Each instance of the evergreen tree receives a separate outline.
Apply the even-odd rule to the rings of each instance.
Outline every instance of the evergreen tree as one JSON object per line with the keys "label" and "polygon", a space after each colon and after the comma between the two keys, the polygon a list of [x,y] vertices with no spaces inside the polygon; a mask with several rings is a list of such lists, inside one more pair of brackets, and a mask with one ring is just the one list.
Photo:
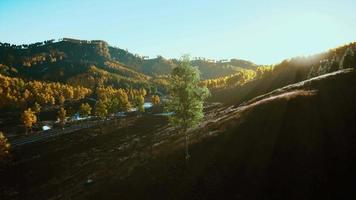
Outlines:
{"label": "evergreen tree", "polygon": [[204,100],[209,96],[209,90],[203,86],[199,86],[200,78],[200,74],[197,68],[196,68],[191,65],[189,56],[183,56],[181,64],[177,67],[173,69],[171,76],[171,80],[169,94],[169,101],[166,108],[168,112],[173,112],[174,114],[169,118],[170,124],[179,127],[185,135],[186,156],[186,160],[188,160],[190,156],[189,153],[189,136],[187,132],[188,128],[192,127],[198,124],[204,115],[203,110],[203,106]]}
{"label": "evergreen tree", "polygon": [[348,48],[347,48],[341,60],[341,64],[340,68],[342,69],[351,68],[356,68],[356,61],[355,54],[352,48],[350,47]]}

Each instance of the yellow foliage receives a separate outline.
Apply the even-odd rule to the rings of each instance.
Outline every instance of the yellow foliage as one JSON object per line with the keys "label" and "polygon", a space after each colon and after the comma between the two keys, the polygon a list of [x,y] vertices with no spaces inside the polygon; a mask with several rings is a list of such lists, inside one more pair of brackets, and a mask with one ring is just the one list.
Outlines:
{"label": "yellow foliage", "polygon": [[29,108],[23,112],[22,116],[22,120],[26,128],[26,132],[27,134],[27,130],[32,128],[33,124],[35,124],[37,122],[37,118],[35,114],[36,113],[32,111],[31,108]]}
{"label": "yellow foliage", "polygon": [[10,152],[11,145],[9,143],[7,139],[1,131],[0,134],[0,163],[5,160],[8,156]]}
{"label": "yellow foliage", "polygon": [[158,105],[160,102],[160,97],[157,95],[152,95],[151,100],[151,101],[154,105]]}
{"label": "yellow foliage", "polygon": [[58,118],[62,125],[65,123],[66,119],[66,111],[62,106],[58,112]]}
{"label": "yellow foliage", "polygon": [[83,87],[77,86],[77,87],[64,84],[56,83],[49,83],[38,81],[33,81],[25,82],[19,78],[13,78],[5,76],[0,74],[0,108],[7,107],[27,107],[28,103],[33,104],[32,103],[36,102],[41,105],[55,105],[56,99],[63,98],[59,96],[63,96],[65,100],[77,100],[82,99],[91,94],[91,90]]}

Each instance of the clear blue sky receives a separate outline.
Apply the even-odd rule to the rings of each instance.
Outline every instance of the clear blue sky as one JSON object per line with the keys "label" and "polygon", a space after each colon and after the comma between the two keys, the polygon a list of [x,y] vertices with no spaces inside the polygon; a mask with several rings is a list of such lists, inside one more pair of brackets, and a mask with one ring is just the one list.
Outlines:
{"label": "clear blue sky", "polygon": [[159,54],[168,57],[180,57],[183,53],[215,59],[241,58],[250,60],[259,64],[273,64],[290,57],[308,55],[326,50],[356,40],[356,0],[300,0],[296,1],[278,0],[250,0],[246,1],[236,0],[135,0],[24,0],[0,0],[0,41],[18,44],[36,42],[54,38],[71,37],[81,39],[100,39],[105,40],[111,45],[126,48],[131,52],[154,57]]}

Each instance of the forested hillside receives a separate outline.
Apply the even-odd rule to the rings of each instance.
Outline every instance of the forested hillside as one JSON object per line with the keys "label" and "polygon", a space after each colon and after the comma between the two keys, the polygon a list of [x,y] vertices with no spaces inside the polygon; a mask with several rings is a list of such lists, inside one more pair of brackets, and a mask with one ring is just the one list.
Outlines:
{"label": "forested hillside", "polygon": [[[151,59],[131,53],[126,50],[110,46],[105,41],[97,40],[88,41],[66,38],[57,41],[53,40],[49,40],[32,44],[16,45],[12,45],[8,43],[0,43],[0,73],[6,75],[28,79],[52,81],[73,84],[79,84],[82,86],[93,88],[99,84],[107,86],[130,88],[139,88],[143,87],[149,89],[153,86],[157,87],[161,90],[165,90],[167,84],[163,77],[170,74],[171,70],[178,65],[180,61],[176,59],[167,59],[160,56]],[[200,69],[203,79],[210,78],[215,78],[232,74],[241,69],[256,69],[256,65],[248,61],[233,59],[229,61],[214,61],[203,58],[197,58],[191,62]]]}
{"label": "forested hillside", "polygon": [[[214,79],[209,82],[216,84],[220,83],[220,87],[212,92],[215,94],[211,96],[211,101],[219,101],[227,103],[239,104],[249,99],[262,94],[267,93],[275,89],[291,84],[295,83],[317,76],[343,69],[356,67],[356,43],[354,42],[347,45],[341,46],[337,48],[329,50],[325,52],[307,57],[296,57],[291,59],[285,60],[280,63],[273,66],[260,67],[256,72],[255,78],[250,81],[244,82],[244,84],[238,84],[233,87],[228,87],[230,85],[220,79]],[[224,97],[229,96],[229,99]]]}

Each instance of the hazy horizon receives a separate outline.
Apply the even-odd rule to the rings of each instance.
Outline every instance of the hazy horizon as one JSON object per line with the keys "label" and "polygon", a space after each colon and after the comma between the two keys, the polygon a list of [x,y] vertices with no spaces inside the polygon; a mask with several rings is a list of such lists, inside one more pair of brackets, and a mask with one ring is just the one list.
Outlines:
{"label": "hazy horizon", "polygon": [[265,2],[251,1],[247,2],[226,0],[210,2],[198,1],[192,2],[188,1],[168,2],[158,0],[147,2],[138,0],[129,2],[101,1],[73,1],[47,2],[40,0],[32,2],[18,0],[12,1],[0,1],[0,27],[4,27],[0,34],[1,42],[6,42],[14,44],[24,44],[66,37],[88,40],[98,39],[107,41],[111,45],[126,49],[133,53],[155,57],[159,55],[169,58],[178,58],[183,54],[188,53],[195,57],[204,57],[214,59],[228,59],[235,58],[247,60],[260,64],[273,64],[294,56],[306,56],[324,51],[351,42],[355,40],[356,30],[352,28],[356,26],[356,15],[352,10],[356,3],[348,0],[344,0],[337,2],[311,1],[286,2],[279,0]]}

